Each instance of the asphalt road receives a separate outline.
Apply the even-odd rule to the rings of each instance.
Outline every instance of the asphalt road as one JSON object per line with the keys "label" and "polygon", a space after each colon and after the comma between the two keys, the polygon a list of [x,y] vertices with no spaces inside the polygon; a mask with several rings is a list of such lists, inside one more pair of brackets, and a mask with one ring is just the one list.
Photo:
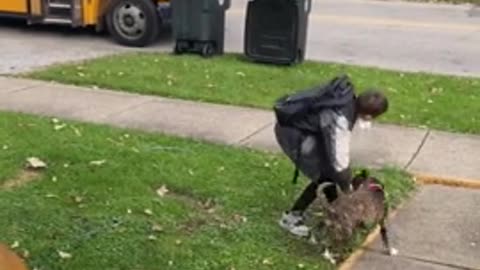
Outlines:
{"label": "asphalt road", "polygon": [[[310,21],[308,39],[307,58],[317,60],[365,65],[394,69],[474,76],[480,77],[480,9],[467,5],[456,6],[410,3],[391,1],[345,0],[314,0]],[[0,73],[11,73],[24,71],[59,62],[77,60],[138,49],[126,48],[112,43],[107,36],[96,34],[90,30],[80,30],[72,31],[68,28],[50,27],[28,27],[18,23],[0,23]],[[242,52],[245,14],[247,0],[235,0],[227,15],[226,38],[227,51]],[[171,50],[172,45],[168,34],[162,36],[157,44],[145,50]]]}

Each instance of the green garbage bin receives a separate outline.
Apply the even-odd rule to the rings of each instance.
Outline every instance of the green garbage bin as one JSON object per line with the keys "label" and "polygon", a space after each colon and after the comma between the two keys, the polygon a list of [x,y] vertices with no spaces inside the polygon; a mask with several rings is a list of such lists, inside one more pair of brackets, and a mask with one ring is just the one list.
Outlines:
{"label": "green garbage bin", "polygon": [[172,16],[172,21],[173,33],[175,41],[174,53],[179,54],[190,52],[195,53],[200,53],[204,56],[208,57],[217,54],[223,54],[224,52],[225,12],[230,8],[231,0],[171,0]]}

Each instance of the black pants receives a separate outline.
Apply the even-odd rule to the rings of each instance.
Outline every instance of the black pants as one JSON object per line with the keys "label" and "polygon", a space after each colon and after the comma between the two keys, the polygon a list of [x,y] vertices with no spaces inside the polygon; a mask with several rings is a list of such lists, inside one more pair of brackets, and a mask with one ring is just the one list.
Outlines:
{"label": "black pants", "polygon": [[[324,146],[322,141],[317,141],[312,147],[311,151],[299,154],[299,143],[305,140],[309,136],[296,129],[288,127],[282,127],[277,124],[275,127],[275,133],[277,140],[283,151],[296,165],[302,173],[312,181],[305,189],[301,195],[294,204],[292,210],[304,212],[308,207],[317,197],[317,190],[320,185],[326,182],[334,183],[340,187],[344,191],[348,191],[350,184],[351,174],[350,169],[336,173],[329,173],[324,169],[330,166],[325,166],[328,161]],[[327,185],[323,191],[328,201],[332,202],[338,197],[336,185]]]}
{"label": "black pants", "polygon": [[[292,211],[304,212],[313,202],[317,197],[317,191],[320,184],[317,182],[311,182],[304,190],[300,196],[296,201],[293,206],[291,210]],[[325,187],[323,191],[329,203],[333,202],[338,196],[336,186],[334,185],[330,185]]]}

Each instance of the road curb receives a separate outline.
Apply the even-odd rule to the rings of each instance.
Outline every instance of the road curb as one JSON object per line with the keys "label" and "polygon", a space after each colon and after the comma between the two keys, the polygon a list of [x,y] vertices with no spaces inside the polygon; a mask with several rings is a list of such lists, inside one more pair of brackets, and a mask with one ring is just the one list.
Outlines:
{"label": "road curb", "polygon": [[417,184],[426,185],[441,185],[455,187],[459,187],[473,189],[480,189],[480,180],[475,180],[459,178],[438,176],[426,174],[420,174],[414,174],[414,179]]}
{"label": "road curb", "polygon": [[[446,186],[473,189],[480,189],[480,180],[474,180],[458,178],[438,176],[426,174],[418,173],[413,173],[412,176],[414,180],[417,185],[442,185]],[[367,247],[371,244],[376,240],[380,233],[380,226],[376,226],[374,230],[369,234],[359,248],[355,251],[339,266],[338,270],[350,270],[356,264],[363,254],[367,251]],[[389,215],[388,219],[394,218],[399,210],[403,208],[405,204],[409,201],[407,200],[401,204]]]}

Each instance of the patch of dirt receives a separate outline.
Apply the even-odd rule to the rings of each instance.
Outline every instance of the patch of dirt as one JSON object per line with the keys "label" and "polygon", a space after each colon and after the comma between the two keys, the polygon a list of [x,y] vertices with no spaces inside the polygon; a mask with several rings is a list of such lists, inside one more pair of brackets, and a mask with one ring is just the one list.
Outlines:
{"label": "patch of dirt", "polygon": [[41,174],[39,171],[33,170],[24,169],[19,172],[14,178],[8,180],[1,184],[0,185],[0,190],[9,190],[27,185],[27,184],[37,180],[40,179]]}
{"label": "patch of dirt", "polygon": [[[189,216],[183,223],[178,225],[178,230],[188,234],[192,234],[205,227],[210,226],[215,226],[224,229],[229,229],[239,224],[247,222],[247,218],[240,215],[227,216],[223,213],[222,208],[213,198],[203,199],[198,198],[191,194],[184,192],[170,190],[165,188],[162,193],[162,197],[171,198],[183,204],[192,209],[195,213]],[[157,195],[159,190],[157,189]]]}

